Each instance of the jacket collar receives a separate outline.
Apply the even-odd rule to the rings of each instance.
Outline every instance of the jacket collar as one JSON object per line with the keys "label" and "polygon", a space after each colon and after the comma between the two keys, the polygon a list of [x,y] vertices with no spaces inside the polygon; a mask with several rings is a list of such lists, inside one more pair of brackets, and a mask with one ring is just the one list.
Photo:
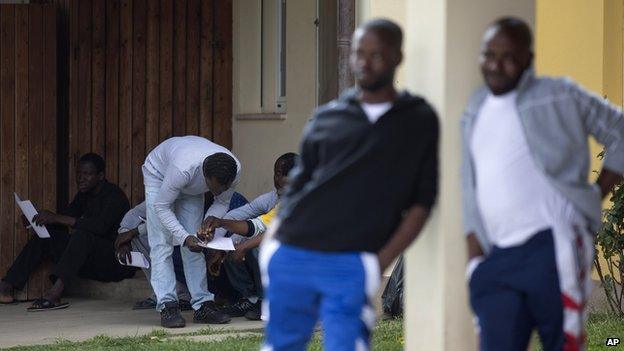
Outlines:
{"label": "jacket collar", "polygon": [[[466,110],[466,114],[471,116],[475,116],[478,112],[486,98],[489,93],[489,89],[483,84],[472,96],[468,102]],[[535,79],[535,75],[533,66],[529,66],[523,73],[516,87],[518,94],[519,98],[531,85]]]}
{"label": "jacket collar", "polygon": [[526,88],[527,90],[533,81],[534,81],[535,77],[534,67],[530,65],[523,73],[519,82],[517,86],[518,93],[520,94],[526,90]]}
{"label": "jacket collar", "polygon": [[[359,97],[361,90],[358,86],[354,86],[345,91],[339,98],[339,100],[345,102],[349,104],[361,104]],[[412,101],[414,97],[407,91],[403,90],[397,92],[397,98],[393,102],[393,108],[401,106]]]}

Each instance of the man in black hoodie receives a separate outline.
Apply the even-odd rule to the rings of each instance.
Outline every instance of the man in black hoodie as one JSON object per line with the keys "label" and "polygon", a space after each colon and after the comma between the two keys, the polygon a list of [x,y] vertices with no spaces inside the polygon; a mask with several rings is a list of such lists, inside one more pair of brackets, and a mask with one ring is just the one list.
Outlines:
{"label": "man in black hoodie", "polygon": [[[77,275],[87,278],[106,282],[123,280],[134,274],[135,268],[120,265],[116,258],[113,244],[116,238],[120,221],[129,208],[129,202],[124,192],[118,186],[104,180],[105,163],[101,156],[93,153],[87,153],[80,158],[76,171],[76,180],[79,191],[66,209],[58,214],[44,210],[33,218],[36,225],[45,225],[52,236],[47,240],[34,236],[22,250],[0,283],[0,303],[9,303],[13,301],[12,294],[13,289],[21,289],[28,280],[29,276],[47,256],[51,256],[56,264],[50,276],[53,286],[45,293],[43,298],[35,300],[28,311],[39,311],[65,308],[69,305],[60,301],[61,294],[72,278]],[[69,228],[73,229],[72,234],[67,233]]]}
{"label": "man in black hoodie", "polygon": [[304,350],[316,322],[320,317],[324,330],[324,344],[327,350],[368,349],[370,333],[374,325],[375,315],[371,302],[383,271],[416,238],[426,221],[437,194],[438,158],[438,122],[436,114],[425,101],[406,92],[396,92],[393,82],[396,68],[402,60],[402,30],[389,20],[374,20],[361,25],[354,34],[349,64],[358,85],[339,99],[319,108],[305,130],[301,146],[301,158],[289,176],[290,181],[277,218],[268,232],[275,235],[264,243],[260,257],[266,294],[263,317],[268,318],[265,347],[272,350]]}

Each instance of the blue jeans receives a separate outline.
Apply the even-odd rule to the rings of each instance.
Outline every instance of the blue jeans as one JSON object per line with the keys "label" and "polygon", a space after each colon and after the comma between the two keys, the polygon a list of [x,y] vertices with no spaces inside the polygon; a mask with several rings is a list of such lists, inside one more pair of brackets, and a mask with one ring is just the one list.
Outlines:
{"label": "blue jeans", "polygon": [[[149,245],[151,249],[150,256],[152,268],[151,283],[157,298],[157,310],[162,311],[165,302],[178,302],[176,291],[176,280],[172,258],[174,243],[173,235],[160,222],[154,209],[154,202],[160,190],[158,187],[146,187],[147,228]],[[191,295],[191,302],[193,309],[198,310],[204,302],[213,300],[214,296],[208,291],[207,282],[206,262],[203,253],[195,253],[183,246],[180,250],[188,289]],[[196,233],[201,225],[203,217],[204,195],[190,195],[180,194],[173,206],[173,211],[182,226],[190,233]]]}

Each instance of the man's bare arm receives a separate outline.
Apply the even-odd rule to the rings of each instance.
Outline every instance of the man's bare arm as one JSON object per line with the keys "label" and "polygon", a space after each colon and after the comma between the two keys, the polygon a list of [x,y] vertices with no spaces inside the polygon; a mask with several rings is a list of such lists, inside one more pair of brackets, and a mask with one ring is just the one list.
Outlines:
{"label": "man's bare arm", "polygon": [[382,272],[390,265],[392,261],[408,247],[419,234],[421,231],[429,216],[430,210],[427,208],[420,205],[415,205],[409,209],[407,213],[403,218],[392,238],[378,253],[379,264]]}
{"label": "man's bare arm", "polygon": [[219,219],[219,226],[223,228],[232,233],[240,235],[246,236],[250,229],[246,220],[242,220]]}

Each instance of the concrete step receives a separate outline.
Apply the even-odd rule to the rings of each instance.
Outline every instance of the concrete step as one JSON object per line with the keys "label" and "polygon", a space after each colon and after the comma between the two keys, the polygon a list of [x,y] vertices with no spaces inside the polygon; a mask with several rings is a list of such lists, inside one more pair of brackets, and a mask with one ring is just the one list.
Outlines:
{"label": "concrete step", "polygon": [[[137,271],[134,277],[118,282],[105,283],[81,278],[76,278],[72,280],[71,285],[67,287],[66,294],[71,297],[96,299],[101,300],[113,300],[127,302],[135,302],[151,296],[152,292],[151,286],[144,275],[141,271]],[[383,275],[381,283],[375,299],[374,298],[375,310],[381,314],[381,295],[387,283],[389,276]]]}
{"label": "concrete step", "polygon": [[98,299],[123,301],[132,302],[144,299],[152,295],[152,290],[150,285],[145,276],[141,271],[137,271],[133,278],[126,279],[120,282],[113,282],[107,283],[91,280],[79,278],[73,279],[70,286],[65,290],[71,297],[82,297]]}

